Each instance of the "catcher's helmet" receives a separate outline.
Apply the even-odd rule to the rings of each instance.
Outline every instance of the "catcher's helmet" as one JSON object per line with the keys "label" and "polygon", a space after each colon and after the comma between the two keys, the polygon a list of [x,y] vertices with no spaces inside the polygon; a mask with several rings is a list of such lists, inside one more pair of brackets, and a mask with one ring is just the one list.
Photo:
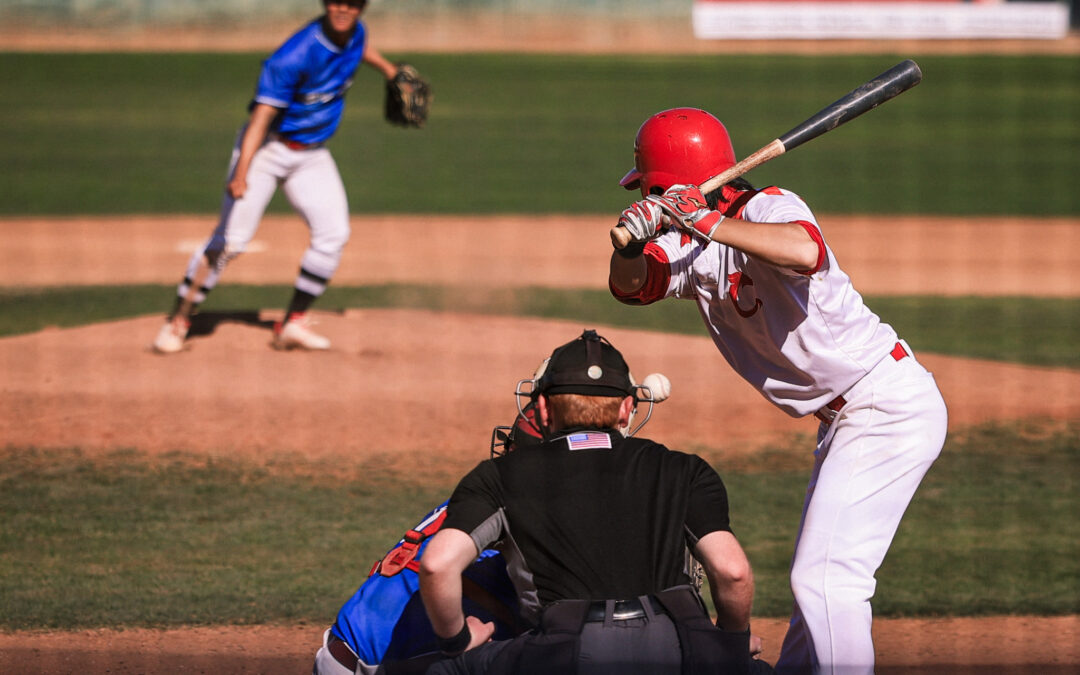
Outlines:
{"label": "catcher's helmet", "polygon": [[500,456],[521,447],[526,447],[538,444],[544,439],[537,417],[536,402],[532,400],[522,408],[513,425],[494,427],[491,442],[491,458]]}
{"label": "catcher's helmet", "polygon": [[666,110],[652,116],[640,127],[635,140],[635,167],[619,181],[627,190],[640,189],[643,196],[653,193],[662,193],[674,184],[698,185],[734,165],[736,161],[734,150],[726,128],[716,117],[700,109],[683,107]]}

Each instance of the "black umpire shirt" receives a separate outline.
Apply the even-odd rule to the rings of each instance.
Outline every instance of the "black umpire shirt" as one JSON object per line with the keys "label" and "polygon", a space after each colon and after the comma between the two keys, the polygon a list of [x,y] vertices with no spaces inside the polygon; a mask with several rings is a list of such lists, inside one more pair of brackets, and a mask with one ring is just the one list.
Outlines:
{"label": "black umpire shirt", "polygon": [[625,438],[615,430],[574,430],[539,445],[520,448],[503,456],[482,462],[460,481],[451,497],[443,527],[467,532],[481,551],[499,542],[511,577],[521,597],[524,616],[535,621],[540,608],[560,599],[628,599],[687,583],[685,548],[712,531],[730,531],[726,490],[718,474],[699,456],[669,450],[647,439]]}

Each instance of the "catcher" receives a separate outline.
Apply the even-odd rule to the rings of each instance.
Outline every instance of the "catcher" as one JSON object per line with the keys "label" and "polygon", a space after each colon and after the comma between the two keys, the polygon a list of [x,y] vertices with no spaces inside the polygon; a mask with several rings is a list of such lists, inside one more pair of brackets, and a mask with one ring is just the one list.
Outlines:
{"label": "catcher", "polygon": [[[443,502],[420,520],[368,573],[368,577],[340,609],[333,625],[324,632],[323,645],[316,654],[312,675],[358,675],[423,673],[433,663],[444,658],[438,649],[438,640],[428,620],[419,596],[419,562],[430,538],[441,526],[446,515],[447,502]],[[499,551],[489,549],[482,552],[463,575],[464,603],[471,614],[492,625],[497,639],[510,639],[527,628],[520,616],[516,592],[507,574],[505,560]],[[492,433],[491,456],[503,455],[515,448],[539,443],[539,432],[533,424],[534,414],[530,408],[510,427],[499,426]]]}

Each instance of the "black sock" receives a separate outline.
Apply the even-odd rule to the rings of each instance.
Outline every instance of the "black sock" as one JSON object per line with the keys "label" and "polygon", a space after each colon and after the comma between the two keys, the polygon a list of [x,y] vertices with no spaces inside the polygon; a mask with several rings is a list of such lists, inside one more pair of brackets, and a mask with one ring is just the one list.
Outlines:
{"label": "black sock", "polygon": [[307,311],[313,303],[317,296],[311,294],[295,288],[293,296],[290,302],[285,316],[288,317],[295,313],[303,313]]}
{"label": "black sock", "polygon": [[[170,321],[176,317],[179,313],[184,300],[183,296],[178,295],[171,310],[166,318]],[[198,303],[193,303],[190,308],[189,313],[189,317],[194,314],[198,306]]]}

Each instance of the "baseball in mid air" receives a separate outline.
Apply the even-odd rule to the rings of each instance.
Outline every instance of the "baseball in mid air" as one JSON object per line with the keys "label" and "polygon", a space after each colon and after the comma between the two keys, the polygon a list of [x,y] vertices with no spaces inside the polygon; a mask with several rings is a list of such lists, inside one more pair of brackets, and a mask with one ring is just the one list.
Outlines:
{"label": "baseball in mid air", "polygon": [[653,373],[646,376],[641,384],[648,388],[655,402],[660,402],[665,400],[671,395],[671,384],[669,379],[664,375],[660,373]]}

